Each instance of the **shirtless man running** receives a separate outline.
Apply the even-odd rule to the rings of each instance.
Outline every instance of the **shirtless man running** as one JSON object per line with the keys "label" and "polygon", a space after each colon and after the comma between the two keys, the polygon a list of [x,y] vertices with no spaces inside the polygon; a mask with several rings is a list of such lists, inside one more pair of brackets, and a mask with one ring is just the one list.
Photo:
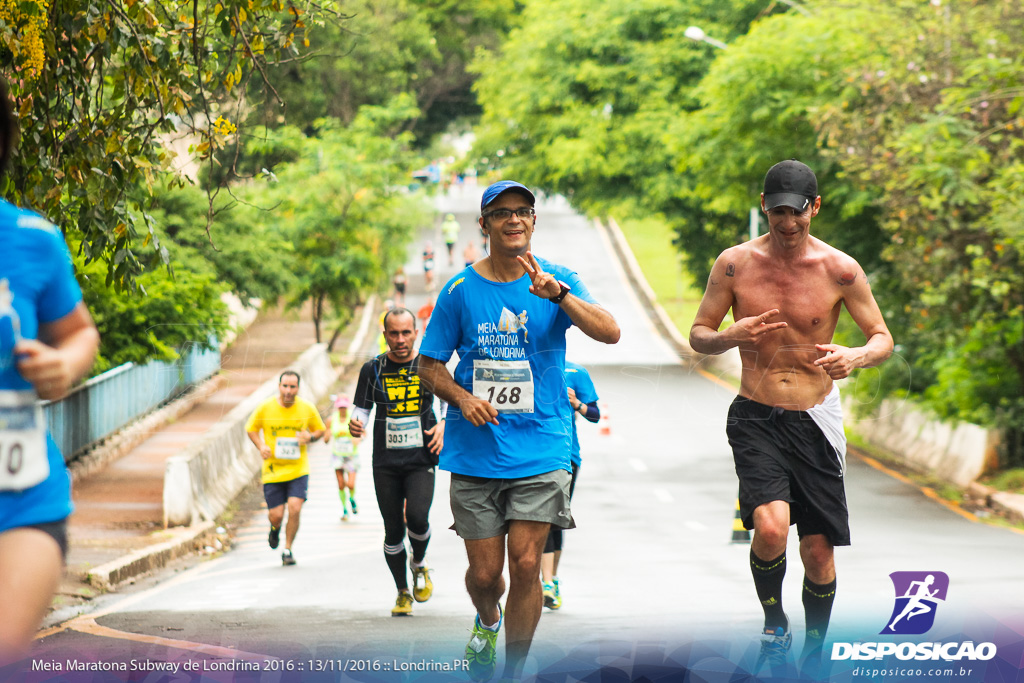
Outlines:
{"label": "shirtless man running", "polygon": [[[879,365],[891,355],[894,344],[861,266],[853,258],[810,235],[808,228],[822,205],[813,171],[801,162],[790,160],[774,165],[766,175],[760,204],[768,219],[769,233],[725,250],[716,261],[689,337],[692,348],[700,353],[717,354],[738,346],[742,362],[741,389],[730,408],[727,431],[740,484],[740,508],[745,528],[754,530],[750,560],[756,591],[765,615],[760,667],[765,661],[774,668],[784,665],[793,638],[781,601],[789,526],[796,523],[805,573],[802,593],[807,629],[803,657],[819,659],[834,600],[836,583],[834,547],[851,543],[844,483],[846,446],[838,388],[834,381],[847,377],[854,369]],[[867,338],[863,346],[850,348],[831,343],[843,304]],[[720,325],[731,308],[736,323],[720,331]]]}

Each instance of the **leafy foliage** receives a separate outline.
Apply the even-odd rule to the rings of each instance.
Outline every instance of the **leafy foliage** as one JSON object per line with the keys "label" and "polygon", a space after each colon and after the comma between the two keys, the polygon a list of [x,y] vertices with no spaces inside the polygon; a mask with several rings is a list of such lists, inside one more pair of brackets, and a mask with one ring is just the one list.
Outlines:
{"label": "leafy foliage", "polygon": [[414,229],[430,219],[420,196],[409,193],[405,186],[418,159],[410,150],[411,134],[389,135],[401,123],[419,114],[410,96],[401,96],[385,107],[364,106],[348,127],[333,119],[318,120],[314,134],[304,139],[285,129],[273,133],[296,141],[297,161],[270,168],[277,180],[263,199],[280,202],[272,218],[279,222],[281,232],[294,246],[294,272],[297,282],[288,299],[294,308],[311,301],[317,340],[323,340],[323,325],[329,320],[335,325],[328,342],[331,349],[353,309],[369,293],[384,285],[391,272],[404,260],[405,249]]}
{"label": "leafy foliage", "polygon": [[208,274],[238,296],[245,305],[255,298],[273,302],[286,293],[294,283],[294,246],[273,220],[272,207],[264,210],[255,203],[263,201],[265,184],[237,188],[234,193],[238,200],[221,195],[214,207],[215,211],[209,233],[206,228],[208,204],[204,192],[192,186],[170,187],[155,193],[151,212],[160,240],[169,246],[178,263],[174,272],[183,267],[195,273]]}
{"label": "leafy foliage", "polygon": [[106,284],[131,289],[149,262],[169,263],[170,257],[145,210],[146,193],[135,193],[135,187],[152,187],[161,174],[173,172],[173,156],[163,144],[170,137],[188,136],[199,159],[211,161],[213,152],[234,137],[245,106],[244,91],[250,80],[261,79],[268,63],[297,56],[311,26],[334,16],[329,6],[276,0],[224,0],[214,3],[180,0],[35,0],[13,4],[7,0],[0,10],[5,21],[0,27],[0,69],[8,80],[21,124],[22,143],[0,192],[15,204],[32,207],[75,235],[85,262],[101,261],[107,266]]}
{"label": "leafy foliage", "polygon": [[219,297],[224,289],[212,274],[197,274],[177,263],[175,280],[163,267],[143,274],[137,280],[149,295],[144,297],[129,298],[103,282],[105,275],[104,265],[97,262],[86,264],[77,259],[76,268],[83,283],[84,300],[101,334],[101,347],[92,373],[97,374],[127,362],[144,363],[150,360],[175,361],[186,347],[212,348],[227,326],[227,310]]}
{"label": "leafy foliage", "polygon": [[[528,5],[521,26],[498,51],[479,60],[477,92],[484,106],[480,154],[501,159],[506,174],[570,196],[576,205],[593,214],[612,210],[660,217],[674,227],[689,271],[703,279],[719,251],[745,238],[748,210],[756,204],[765,169],[783,158],[798,158],[815,167],[824,201],[813,231],[858,259],[871,278],[873,289],[897,342],[901,361],[884,365],[875,387],[923,396],[941,415],[1024,430],[1024,232],[1019,225],[1024,203],[1024,116],[1024,66],[1018,44],[1024,29],[1024,7],[1014,2],[829,2],[810,0],[762,14],[750,3],[665,2],[642,0],[596,6],[574,0]],[[681,28],[694,23],[729,45],[721,51],[680,38]],[[838,339],[858,344],[843,325]],[[562,32],[542,30],[555,23]]]}

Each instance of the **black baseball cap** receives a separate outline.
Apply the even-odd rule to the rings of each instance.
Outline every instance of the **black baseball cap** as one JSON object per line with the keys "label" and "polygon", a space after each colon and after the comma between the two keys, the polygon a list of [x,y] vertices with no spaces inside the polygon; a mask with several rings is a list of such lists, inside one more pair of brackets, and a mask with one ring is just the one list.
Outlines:
{"label": "black baseball cap", "polygon": [[766,211],[781,206],[789,206],[801,212],[807,209],[808,205],[814,202],[818,195],[816,177],[812,170],[806,165],[796,160],[786,160],[776,164],[770,168],[764,179],[764,203]]}

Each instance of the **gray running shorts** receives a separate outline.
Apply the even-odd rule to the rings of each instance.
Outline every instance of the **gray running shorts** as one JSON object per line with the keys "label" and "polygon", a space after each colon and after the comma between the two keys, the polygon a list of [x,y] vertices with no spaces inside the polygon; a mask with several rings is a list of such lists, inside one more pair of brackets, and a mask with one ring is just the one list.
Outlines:
{"label": "gray running shorts", "polygon": [[507,534],[509,521],[516,520],[546,522],[565,529],[575,528],[570,509],[570,483],[572,478],[569,471],[560,469],[548,473],[516,479],[494,479],[467,476],[453,473],[451,477],[450,500],[455,523],[452,527],[462,539],[477,540]]}

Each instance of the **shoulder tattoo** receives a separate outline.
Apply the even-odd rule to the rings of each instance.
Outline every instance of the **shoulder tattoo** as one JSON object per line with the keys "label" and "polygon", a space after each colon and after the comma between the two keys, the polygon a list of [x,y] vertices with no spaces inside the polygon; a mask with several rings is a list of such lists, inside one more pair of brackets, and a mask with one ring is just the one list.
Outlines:
{"label": "shoulder tattoo", "polygon": [[726,276],[730,277],[734,277],[735,273],[735,266],[733,263],[729,263],[726,268]]}
{"label": "shoulder tattoo", "polygon": [[851,285],[856,281],[857,275],[855,272],[846,271],[841,274],[837,280],[837,283],[842,286],[846,286]]}

